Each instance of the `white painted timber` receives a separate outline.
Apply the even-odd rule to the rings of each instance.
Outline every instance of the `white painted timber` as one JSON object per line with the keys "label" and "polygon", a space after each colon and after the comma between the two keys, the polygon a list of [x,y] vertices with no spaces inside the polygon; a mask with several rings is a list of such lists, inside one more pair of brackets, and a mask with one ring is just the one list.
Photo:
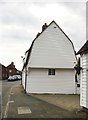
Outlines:
{"label": "white painted timber", "polygon": [[56,69],[55,71],[55,75],[48,75],[48,69],[42,69],[31,68],[29,69],[28,70],[27,88],[27,93],[54,93],[69,94],[74,94],[75,92],[75,78],[72,76],[75,76],[75,72],[74,69]]}
{"label": "white painted timber", "polygon": [[28,67],[41,68],[73,68],[74,66],[74,62],[76,62],[76,58],[74,52],[72,43],[70,41],[63,33],[54,22],[53,22],[35,41],[33,45],[30,57],[28,64]]}
{"label": "white painted timber", "polygon": [[81,75],[81,91],[80,104],[82,106],[88,108],[88,70],[87,72],[88,66],[88,53],[86,54],[81,55],[81,68],[82,66]]}
{"label": "white painted timber", "polygon": [[[32,48],[29,57],[29,59],[27,59],[28,51],[26,54],[25,60],[24,62],[28,61],[26,68],[24,68],[23,79],[23,85],[25,89],[25,79],[26,81],[26,92],[29,93],[55,93],[70,94],[74,94],[75,92],[75,72],[74,68],[76,60],[76,57],[74,52],[74,48],[72,43],[69,39],[62,31],[55,22],[52,22],[40,35],[36,38],[31,47]],[[55,69],[55,75],[48,75],[48,69],[51,69],[49,68]],[[27,74],[27,80],[25,76],[25,75]],[[24,70],[27,69],[27,71]]]}
{"label": "white painted timber", "polygon": [[86,108],[88,108],[88,52],[86,55]]}
{"label": "white painted timber", "polygon": [[25,68],[22,72],[22,83],[24,90],[25,88]]}

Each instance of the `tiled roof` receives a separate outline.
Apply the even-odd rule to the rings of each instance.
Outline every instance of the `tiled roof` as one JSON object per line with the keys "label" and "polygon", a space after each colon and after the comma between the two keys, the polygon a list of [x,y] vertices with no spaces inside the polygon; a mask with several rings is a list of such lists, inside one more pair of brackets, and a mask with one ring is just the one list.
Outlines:
{"label": "tiled roof", "polygon": [[88,51],[88,39],[86,42],[82,47],[77,53],[77,55],[82,53]]}

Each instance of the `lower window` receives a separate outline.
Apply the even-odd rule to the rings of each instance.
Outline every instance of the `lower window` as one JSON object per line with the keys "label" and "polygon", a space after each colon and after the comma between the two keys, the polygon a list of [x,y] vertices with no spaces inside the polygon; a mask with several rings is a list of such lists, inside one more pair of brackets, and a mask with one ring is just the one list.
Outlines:
{"label": "lower window", "polygon": [[48,69],[48,75],[55,75],[55,69]]}

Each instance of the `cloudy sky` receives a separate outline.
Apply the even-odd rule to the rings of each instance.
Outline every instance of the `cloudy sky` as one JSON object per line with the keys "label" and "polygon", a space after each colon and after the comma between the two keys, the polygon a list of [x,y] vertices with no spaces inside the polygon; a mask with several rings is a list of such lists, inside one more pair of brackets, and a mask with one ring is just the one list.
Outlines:
{"label": "cloudy sky", "polygon": [[48,1],[44,0],[38,1],[40,0],[0,0],[0,63],[6,66],[9,64],[13,61],[15,64],[17,69],[21,70],[22,68],[22,60],[21,56],[24,56],[26,50],[28,50],[33,40],[38,32],[41,32],[41,29],[42,25],[46,22],[48,25],[53,20],[57,21],[56,22],[69,37],[72,41],[74,45],[76,51],[78,51],[83,44],[85,43],[86,39],[86,1],[74,0],[74,2],[73,2],[70,0],[69,1],[63,0],[60,1],[58,0],[51,1],[47,0]]}

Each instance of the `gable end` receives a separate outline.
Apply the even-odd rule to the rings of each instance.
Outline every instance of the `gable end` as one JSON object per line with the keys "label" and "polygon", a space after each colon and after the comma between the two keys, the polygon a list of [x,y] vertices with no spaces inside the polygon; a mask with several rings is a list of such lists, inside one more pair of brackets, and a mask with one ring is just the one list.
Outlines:
{"label": "gable end", "polygon": [[57,24],[54,20],[47,26],[48,27],[44,30],[37,36],[36,37],[33,41],[29,49],[29,50],[26,51],[26,54],[28,52],[27,58],[25,64],[24,62],[23,70],[25,66],[26,67],[28,63],[30,56],[33,45],[35,41],[47,28],[53,23],[55,23],[56,25],[65,36],[70,42],[73,48],[74,53],[75,55],[75,59],[76,57],[74,46],[72,42],[62,29],[57,25]]}

